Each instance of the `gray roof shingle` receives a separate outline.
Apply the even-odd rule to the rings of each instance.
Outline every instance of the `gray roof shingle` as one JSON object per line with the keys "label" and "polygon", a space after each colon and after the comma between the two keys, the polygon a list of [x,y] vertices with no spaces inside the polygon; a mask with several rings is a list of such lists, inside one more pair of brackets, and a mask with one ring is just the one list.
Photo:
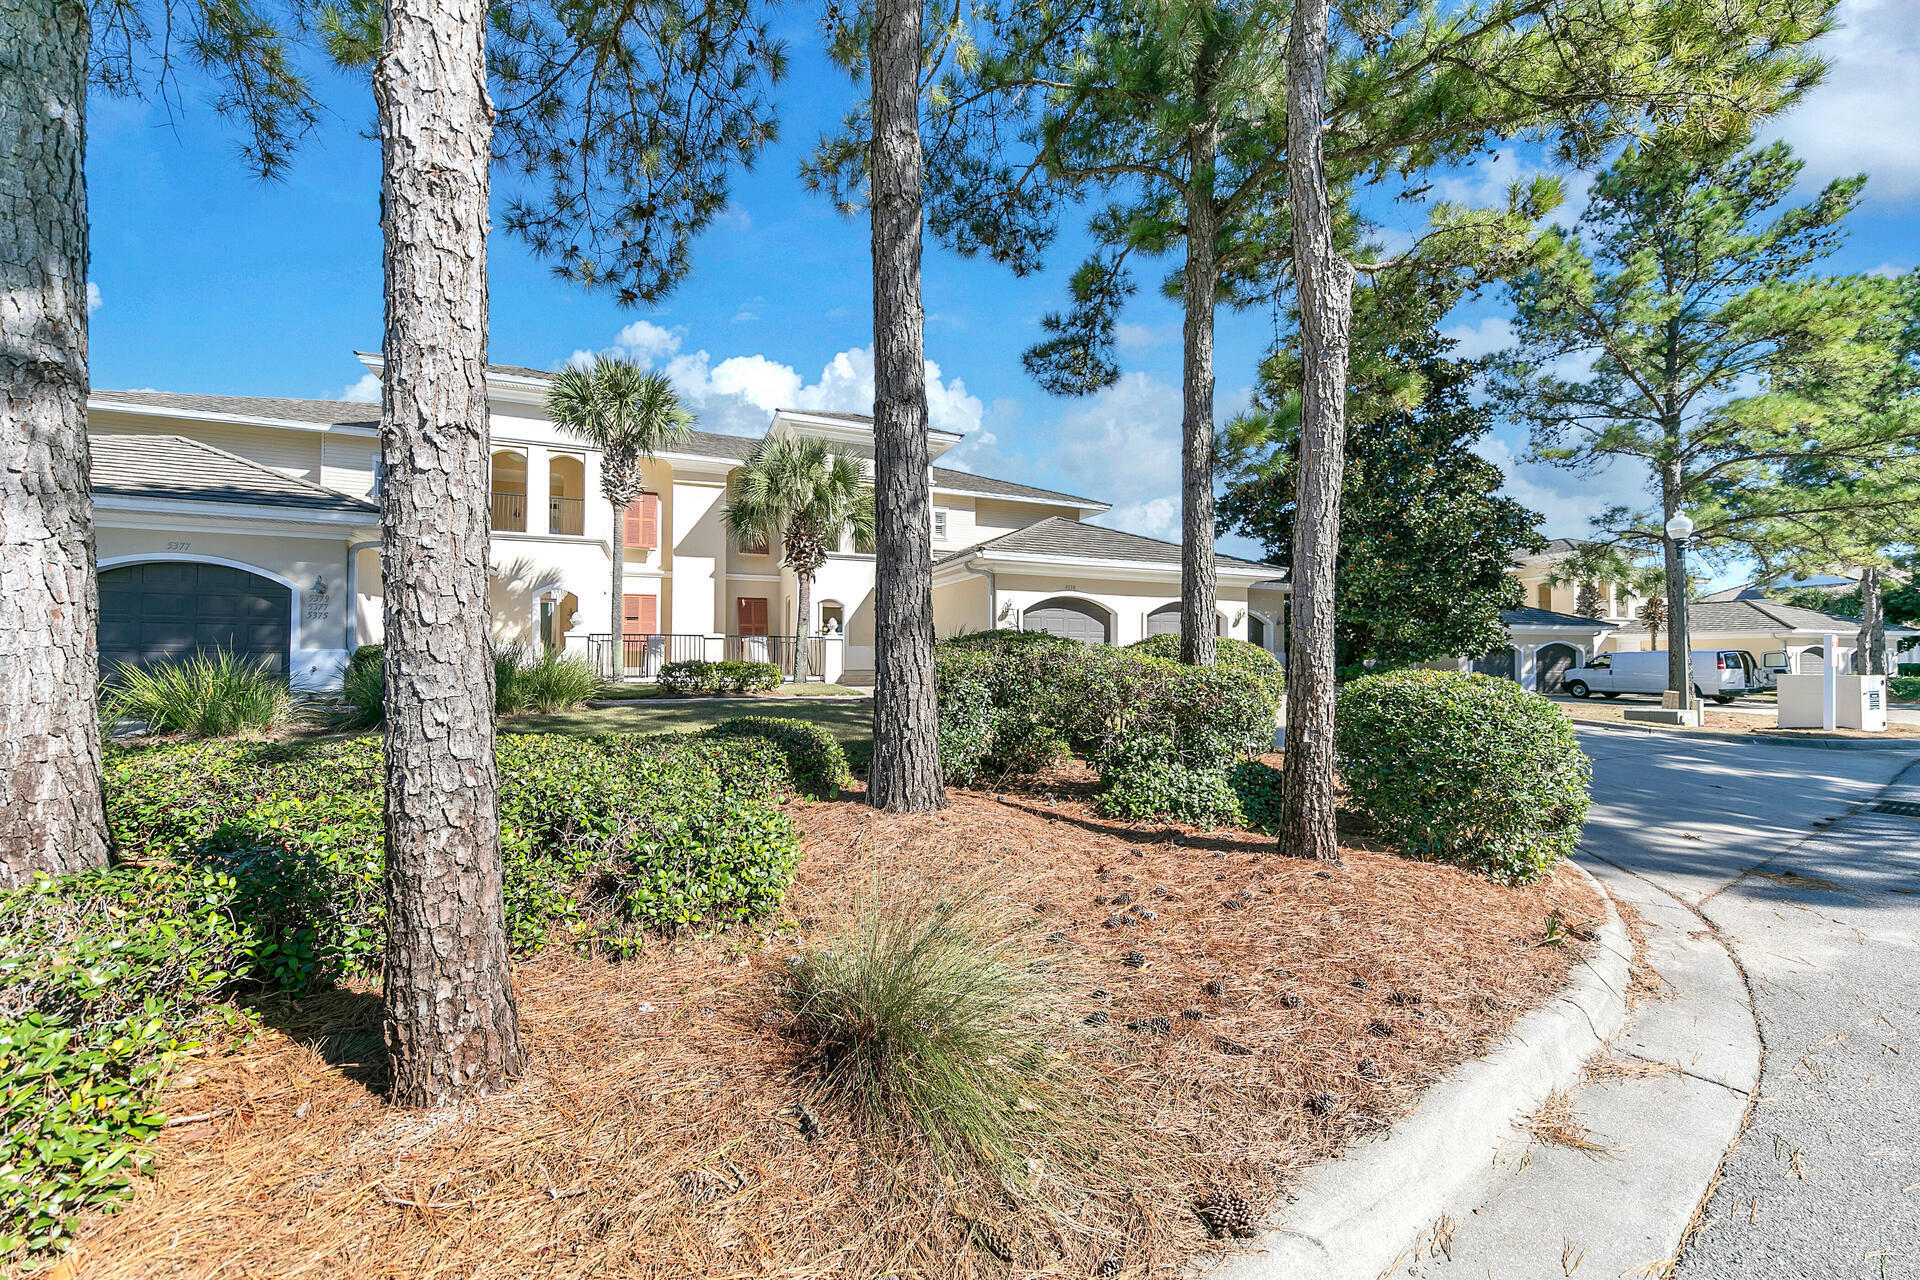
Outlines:
{"label": "gray roof shingle", "polygon": [[990,497],[1011,497],[1057,501],[1063,504],[1104,508],[1109,505],[1092,499],[948,468],[934,466],[932,470],[934,487]]}
{"label": "gray roof shingle", "polygon": [[176,435],[106,434],[90,437],[92,489],[97,496],[148,497],[314,509],[379,517],[378,504],[296,478],[202,442]]}
{"label": "gray roof shingle", "polygon": [[[1048,557],[1072,557],[1123,560],[1154,564],[1177,565],[1182,561],[1180,544],[1059,517],[1051,517],[937,559],[936,566],[956,562],[985,551]],[[1277,578],[1286,574],[1283,567],[1216,554],[1216,564],[1269,571]]]}
{"label": "gray roof shingle", "polygon": [[381,406],[370,402],[226,396],[127,390],[95,390],[89,393],[89,401],[107,401],[150,407],[179,409],[187,412],[276,419],[320,424],[366,426],[377,430],[380,424]]}
{"label": "gray roof shingle", "polygon": [[[1859,630],[1859,620],[1767,600],[1702,600],[1691,601],[1687,611],[1690,632],[1731,634],[1768,633],[1782,630],[1833,631],[1850,634]],[[1623,625],[1623,633],[1644,634],[1647,630],[1643,620],[1636,619]],[[1885,628],[1890,634],[1915,635],[1914,630],[1890,623]]]}
{"label": "gray roof shingle", "polygon": [[1621,624],[1532,607],[1524,607],[1519,609],[1501,611],[1501,619],[1507,626],[1536,627],[1580,627],[1594,629],[1614,629]]}

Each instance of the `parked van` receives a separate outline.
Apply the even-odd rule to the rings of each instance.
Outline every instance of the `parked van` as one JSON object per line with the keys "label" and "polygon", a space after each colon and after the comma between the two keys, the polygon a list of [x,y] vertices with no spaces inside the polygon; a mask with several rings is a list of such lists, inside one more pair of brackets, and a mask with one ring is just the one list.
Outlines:
{"label": "parked van", "polygon": [[[1662,651],[1604,653],[1565,673],[1563,688],[1571,696],[1584,698],[1596,693],[1612,698],[1621,693],[1663,694],[1668,688],[1668,652]],[[1764,687],[1752,658],[1743,652],[1727,650],[1695,650],[1691,655],[1695,695],[1723,704]]]}

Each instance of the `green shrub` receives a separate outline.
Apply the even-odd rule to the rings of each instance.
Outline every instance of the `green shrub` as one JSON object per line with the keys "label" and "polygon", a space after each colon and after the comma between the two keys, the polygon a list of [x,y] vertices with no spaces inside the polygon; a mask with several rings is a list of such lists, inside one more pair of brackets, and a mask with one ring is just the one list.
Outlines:
{"label": "green shrub", "polygon": [[384,662],[384,647],[379,644],[364,644],[355,648],[348,660],[347,671],[349,672],[369,666],[378,666]]}
{"label": "green shrub", "polygon": [[994,701],[992,680],[993,660],[991,655],[964,650],[942,650],[937,655],[936,670],[939,746],[943,779],[949,784],[972,785],[992,745],[998,715]]}
{"label": "green shrub", "polygon": [[58,877],[39,876],[0,895],[0,1115],[0,1259],[55,1249],[70,1235],[76,1214],[88,1208],[111,1208],[152,1158],[144,1146],[165,1121],[152,1104],[166,1076],[210,1015],[213,1005],[249,968],[259,937],[232,912],[233,883],[221,876],[175,869],[126,867]]}
{"label": "green shrub", "polygon": [[1354,804],[1384,835],[1412,855],[1481,868],[1503,883],[1529,883],[1576,849],[1589,803],[1591,764],[1579,748],[1570,720],[1548,700],[1510,681],[1477,674],[1409,669],[1358,679],[1340,692],[1336,716],[1336,745],[1343,779]]}
{"label": "green shrub", "polygon": [[717,692],[765,692],[778,688],[785,678],[777,665],[767,662],[725,661],[716,664]]}
{"label": "green shrub", "polygon": [[845,750],[834,736],[824,728],[801,720],[770,716],[748,716],[723,721],[708,732],[718,738],[754,738],[770,743],[784,755],[792,785],[801,793],[818,799],[833,799],[852,779]]}
{"label": "green shrub", "polygon": [[1027,962],[1008,923],[987,918],[976,895],[957,901],[913,901],[865,907],[849,933],[803,955],[788,977],[785,995],[823,1094],[875,1125],[923,1139],[943,1165],[968,1157],[1000,1174],[1025,1176],[1029,1142],[1058,1136],[1069,1122],[1055,1105],[1059,1056],[1048,1050],[1043,1031],[1056,1012],[1052,977]]}
{"label": "green shrub", "polygon": [[341,727],[368,728],[384,723],[384,653],[378,646],[363,646],[356,651],[343,676],[341,695],[346,708],[340,719]]}
{"label": "green shrub", "polygon": [[245,660],[229,652],[202,652],[178,660],[144,666],[124,665],[118,668],[102,694],[102,715],[109,721],[140,720],[153,732],[203,738],[217,738],[284,727],[296,719],[297,701],[286,679],[272,674],[265,660]]}
{"label": "green shrub", "polygon": [[1111,750],[1101,761],[1104,788],[1095,800],[1095,810],[1105,816],[1134,821],[1160,817],[1202,827],[1239,826],[1243,820],[1241,807],[1224,766],[1216,762],[1187,763],[1162,740],[1144,737]]}
{"label": "green shrub", "polygon": [[1903,701],[1920,701],[1920,670],[1914,673],[1891,677],[1889,681],[1889,693],[1892,698]]}
{"label": "green shrub", "polygon": [[1227,774],[1227,781],[1239,804],[1242,822],[1247,829],[1275,833],[1279,830],[1282,812],[1282,771],[1259,760],[1244,760],[1233,765]]}
{"label": "green shrub", "polygon": [[595,695],[601,685],[598,675],[585,659],[548,650],[534,651],[524,645],[502,646],[495,655],[496,711],[503,716],[525,712],[549,714],[578,708]]}
{"label": "green shrub", "polygon": [[[1216,642],[1216,663],[1221,666],[1245,671],[1266,677],[1284,679],[1284,669],[1277,658],[1266,650],[1249,642],[1230,637],[1217,637]],[[1177,634],[1158,634],[1127,645],[1127,650],[1148,656],[1178,662],[1181,654],[1181,637]]]}
{"label": "green shrub", "polygon": [[679,694],[690,694],[712,689],[717,681],[716,664],[702,660],[683,660],[664,664],[658,673],[657,682],[664,690]]}
{"label": "green shrub", "polygon": [[998,652],[1011,648],[1072,646],[1077,642],[1042,631],[1026,631],[1008,628],[1000,628],[959,634],[940,642],[941,647],[956,651]]}

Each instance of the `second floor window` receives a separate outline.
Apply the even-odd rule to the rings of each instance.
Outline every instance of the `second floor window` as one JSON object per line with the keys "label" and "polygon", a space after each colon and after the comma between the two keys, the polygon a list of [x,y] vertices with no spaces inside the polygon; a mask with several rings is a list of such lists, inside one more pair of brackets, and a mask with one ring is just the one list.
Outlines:
{"label": "second floor window", "polygon": [[1552,586],[1544,583],[1537,588],[1537,607],[1543,610],[1552,611]]}
{"label": "second floor window", "polygon": [[659,517],[660,509],[659,494],[644,491],[626,508],[623,532],[624,547],[635,549],[657,549],[659,545]]}
{"label": "second floor window", "polygon": [[945,541],[948,536],[948,522],[949,512],[947,508],[932,508],[932,538],[937,541]]}

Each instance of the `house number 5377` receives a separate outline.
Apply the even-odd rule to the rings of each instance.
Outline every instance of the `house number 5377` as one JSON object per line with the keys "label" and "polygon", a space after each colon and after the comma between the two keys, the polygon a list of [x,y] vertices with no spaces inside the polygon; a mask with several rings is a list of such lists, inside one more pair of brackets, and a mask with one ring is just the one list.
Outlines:
{"label": "house number 5377", "polygon": [[166,545],[166,550],[171,551],[184,551],[190,549],[191,544],[190,541],[169,541]]}

